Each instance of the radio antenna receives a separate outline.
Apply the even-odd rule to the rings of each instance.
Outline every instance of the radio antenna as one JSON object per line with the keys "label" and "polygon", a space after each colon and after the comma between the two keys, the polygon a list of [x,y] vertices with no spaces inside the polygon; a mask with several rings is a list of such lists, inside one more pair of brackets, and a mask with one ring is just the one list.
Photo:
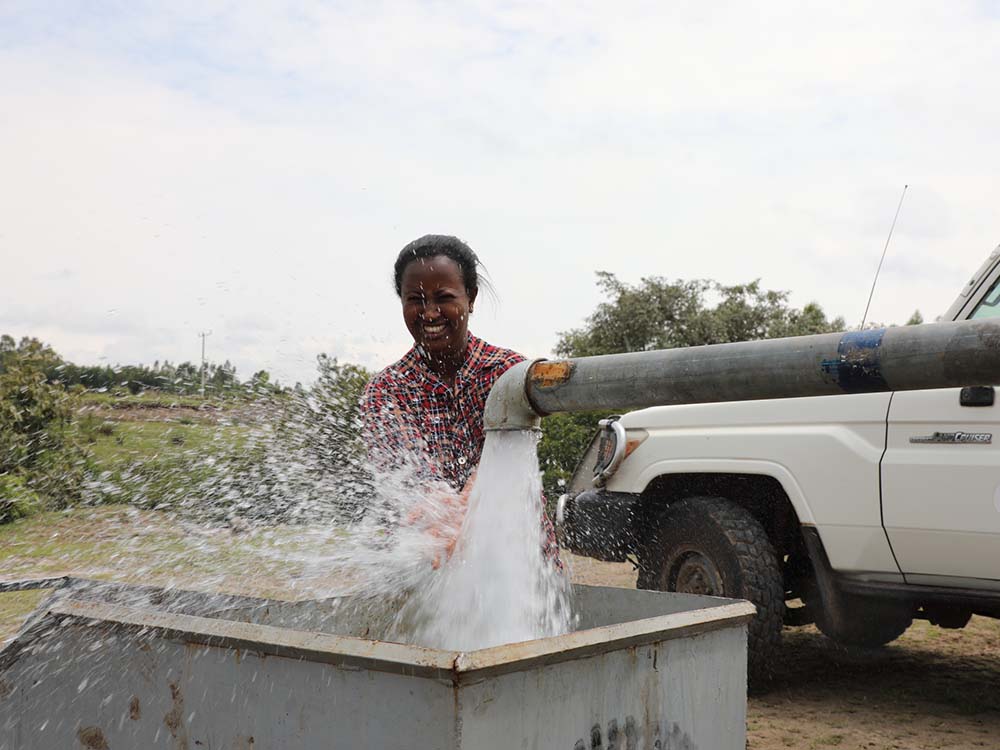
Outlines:
{"label": "radio antenna", "polygon": [[883,251],[873,282],[861,324],[859,330],[864,329],[870,307],[877,282],[886,254],[900,211],[908,186],[905,184],[891,225]]}

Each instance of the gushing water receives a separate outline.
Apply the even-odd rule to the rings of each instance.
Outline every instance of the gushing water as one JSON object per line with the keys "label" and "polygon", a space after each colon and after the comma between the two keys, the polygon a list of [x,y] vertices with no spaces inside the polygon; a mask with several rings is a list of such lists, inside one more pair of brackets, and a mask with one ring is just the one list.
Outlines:
{"label": "gushing water", "polygon": [[401,616],[413,618],[412,640],[420,645],[459,650],[470,650],[564,633],[570,628],[569,591],[567,580],[552,560],[543,555],[544,534],[540,519],[542,490],[537,463],[535,434],[526,430],[488,433],[479,470],[455,550],[438,575],[430,577],[422,588],[414,591]]}
{"label": "gushing water", "polygon": [[[323,532],[313,532],[311,543],[289,557],[306,570],[301,580],[328,581],[334,571],[338,591],[355,611],[343,614],[353,622],[363,619],[368,636],[451,650],[471,650],[565,633],[571,628],[570,586],[553,557],[543,555],[542,492],[536,452],[537,435],[527,431],[489,433],[466,510],[447,484],[414,483],[411,471],[402,469],[377,475],[374,507],[361,520],[322,543]],[[322,594],[322,585],[312,584],[310,594]]]}
{"label": "gushing water", "polygon": [[[322,379],[317,386],[274,403],[262,402],[245,425],[238,445],[224,437],[236,428],[221,422],[211,443],[186,451],[188,465],[165,476],[152,474],[140,463],[118,477],[101,475],[91,483],[95,501],[129,496],[138,507],[93,515],[105,525],[79,561],[66,556],[59,570],[83,576],[99,574],[172,587],[234,592],[287,599],[329,600],[352,634],[449,649],[467,650],[559,634],[572,628],[568,578],[543,552],[542,494],[535,433],[521,432],[489,433],[467,506],[449,485],[429,478],[414,459],[383,470],[370,465],[360,442],[355,402],[333,391],[324,393]],[[107,555],[97,549],[116,534],[123,540],[109,545]]]}

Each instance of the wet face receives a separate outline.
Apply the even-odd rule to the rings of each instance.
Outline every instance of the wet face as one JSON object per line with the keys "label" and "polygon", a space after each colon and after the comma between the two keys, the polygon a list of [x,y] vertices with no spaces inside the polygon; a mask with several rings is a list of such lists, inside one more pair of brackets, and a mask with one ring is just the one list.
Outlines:
{"label": "wet face", "polygon": [[460,359],[464,354],[468,331],[468,318],[475,300],[475,291],[470,295],[466,289],[460,267],[456,262],[444,255],[430,258],[415,259],[406,266],[401,279],[401,297],[404,320],[414,342],[422,347],[432,357],[444,359]]}

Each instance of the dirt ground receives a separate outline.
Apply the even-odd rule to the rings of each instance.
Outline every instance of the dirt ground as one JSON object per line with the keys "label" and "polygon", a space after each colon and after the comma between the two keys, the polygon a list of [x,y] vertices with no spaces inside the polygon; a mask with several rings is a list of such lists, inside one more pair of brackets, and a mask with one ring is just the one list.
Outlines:
{"label": "dirt ground", "polygon": [[[755,750],[845,748],[919,750],[931,748],[1000,748],[1000,621],[976,617],[963,630],[944,630],[918,620],[899,640],[882,649],[849,650],[836,646],[811,626],[786,629],[774,680],[748,699],[748,749]],[[570,556],[574,579],[583,583],[634,587],[636,577],[631,565],[606,563]]]}
{"label": "dirt ground", "polygon": [[[848,748],[918,750],[929,748],[1000,748],[1000,621],[976,618],[963,630],[948,631],[918,621],[902,638],[882,650],[847,650],[833,644],[811,627],[785,629],[784,644],[776,664],[777,678],[748,700],[748,749],[753,750]],[[175,549],[180,533],[153,513],[143,512],[141,520],[113,508],[36,518],[0,527],[0,579],[24,578],[62,572],[126,580],[140,574],[144,582],[184,584],[206,573],[233,568],[233,575],[219,580],[236,594],[246,582],[244,560],[239,556],[207,560],[185,559],[182,566],[141,567],[139,562]],[[583,583],[632,587],[636,583],[632,565],[603,563],[567,555],[574,579]],[[42,595],[34,591],[0,595],[0,642],[12,635]],[[282,598],[280,591],[259,591],[268,571],[259,570],[253,581],[254,593]]]}

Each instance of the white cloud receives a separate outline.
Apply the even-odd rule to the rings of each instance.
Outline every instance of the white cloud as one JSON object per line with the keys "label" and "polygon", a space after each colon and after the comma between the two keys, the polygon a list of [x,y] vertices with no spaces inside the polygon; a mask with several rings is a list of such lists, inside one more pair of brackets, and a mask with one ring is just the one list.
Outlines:
{"label": "white cloud", "polygon": [[902,322],[918,306],[928,319],[943,310],[1000,237],[996,222],[999,103],[992,94],[999,26],[974,4],[583,4],[567,13],[565,4],[198,3],[75,6],[10,5],[0,18],[1,164],[0,252],[10,283],[0,314],[0,328],[43,335],[70,358],[130,361],[198,357],[197,331],[211,327],[210,356],[235,360],[242,375],[264,366],[286,379],[308,379],[319,350],[374,367],[386,364],[408,345],[387,280],[395,250],[425,231],[457,233],[478,248],[500,291],[501,307],[477,313],[476,332],[532,355],[547,354],[558,332],[578,324],[596,302],[592,271],[605,268],[623,276],[713,277],[728,283],[757,279],[858,322],[903,182],[911,185],[873,306],[872,318]]}

